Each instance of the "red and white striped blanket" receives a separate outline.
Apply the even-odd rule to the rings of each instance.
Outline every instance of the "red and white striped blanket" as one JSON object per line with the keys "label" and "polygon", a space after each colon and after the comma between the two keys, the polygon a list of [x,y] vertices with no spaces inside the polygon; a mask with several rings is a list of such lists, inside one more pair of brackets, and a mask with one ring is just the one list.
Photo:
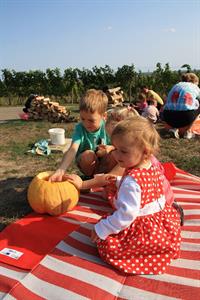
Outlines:
{"label": "red and white striped blanket", "polygon": [[146,275],[126,276],[120,273],[103,262],[98,255],[95,245],[90,242],[90,232],[93,225],[105,212],[111,210],[110,206],[101,197],[100,193],[83,194],[80,199],[79,206],[74,210],[59,218],[61,220],[79,224],[80,226],[63,240],[59,242],[53,251],[45,256],[38,265],[29,272],[15,267],[0,263],[0,299],[22,299],[35,300],[37,299],[68,300],[96,299],[94,300],[134,299],[138,300],[143,299],[167,299],[198,299],[200,294],[200,262],[199,264],[200,253],[200,178],[181,171],[177,168],[175,177],[171,182],[177,202],[182,205],[185,215],[185,223],[182,230],[181,258],[173,261],[167,270],[166,274],[160,275]]}

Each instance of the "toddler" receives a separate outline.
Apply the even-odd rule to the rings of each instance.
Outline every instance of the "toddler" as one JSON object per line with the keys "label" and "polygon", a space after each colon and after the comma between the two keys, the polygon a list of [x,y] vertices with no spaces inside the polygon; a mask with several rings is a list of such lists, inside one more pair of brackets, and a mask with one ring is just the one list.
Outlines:
{"label": "toddler", "polygon": [[[108,135],[111,136],[112,133],[116,125],[121,121],[135,116],[139,116],[138,112],[133,108],[131,107],[123,107],[119,108],[116,108],[109,111],[108,111],[106,123],[106,130]],[[155,165],[160,168],[161,173],[162,173],[164,183],[163,185],[164,193],[169,204],[171,205],[174,201],[174,197],[173,192],[167,179],[164,174],[164,168],[163,168],[161,163],[158,161],[156,157],[152,155],[151,157],[151,161],[153,165]],[[105,186],[105,190],[103,194],[103,197],[108,199],[111,205],[114,206],[114,196],[116,189],[115,185],[111,183],[111,184]],[[108,172],[110,173],[122,176],[124,172],[124,168],[123,168],[116,162],[116,164],[113,169]],[[111,151],[115,148],[111,145],[107,146],[103,146],[99,146],[100,151],[99,152],[103,154],[107,151]],[[115,161],[115,160],[112,154],[112,161]],[[105,173],[103,169],[102,168],[101,173]],[[97,154],[98,156],[98,151]],[[182,222],[183,224],[183,219]]]}
{"label": "toddler", "polygon": [[[180,219],[176,210],[166,202],[166,198],[163,192],[163,177],[159,169],[156,165],[152,165],[151,158],[155,153],[158,147],[159,137],[157,132],[153,125],[147,120],[142,117],[134,117],[133,119],[122,121],[114,128],[112,135],[112,143],[115,148],[114,155],[116,160],[121,167],[125,169],[125,173],[121,178],[117,177],[116,183],[117,189],[115,205],[116,209],[112,214],[100,220],[95,226],[92,235],[92,241],[97,243],[99,253],[103,260],[110,264],[121,271],[130,274],[160,274],[164,273],[171,260],[179,257],[181,236],[180,238]],[[115,180],[114,176],[106,175],[106,180]]]}
{"label": "toddler", "polygon": [[156,123],[159,117],[159,112],[157,108],[157,101],[155,100],[151,100],[150,99],[149,104],[144,110],[142,114],[142,116],[146,118],[153,123]]}
{"label": "toddler", "polygon": [[[110,137],[114,128],[119,122],[119,121],[124,120],[131,117],[139,115],[137,111],[133,108],[129,106],[127,107],[118,107],[108,110],[106,119],[105,128],[108,135]],[[101,144],[99,145],[98,145],[96,154],[101,160],[101,157],[105,156],[106,153],[111,153],[114,148],[112,145],[105,145]],[[124,172],[123,171],[119,166],[114,166],[114,169],[110,170],[108,170],[120,175]],[[103,166],[103,162],[101,165],[102,166],[101,173],[105,173]],[[114,158],[112,158],[112,161],[114,161]]]}

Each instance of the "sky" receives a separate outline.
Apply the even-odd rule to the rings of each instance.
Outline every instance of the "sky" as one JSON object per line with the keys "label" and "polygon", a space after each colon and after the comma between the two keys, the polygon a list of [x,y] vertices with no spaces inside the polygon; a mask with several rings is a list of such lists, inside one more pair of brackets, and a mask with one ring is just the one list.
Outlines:
{"label": "sky", "polygon": [[116,71],[118,67],[134,64],[136,71],[153,71],[156,67],[156,63],[160,62],[163,67],[167,62],[172,69],[180,69],[182,65],[188,64],[193,68],[200,69],[200,0],[0,0],[0,70],[5,68],[18,71],[40,70],[44,71],[48,68],[58,68],[62,71],[67,68],[91,69],[95,66],[102,67],[108,65]]}

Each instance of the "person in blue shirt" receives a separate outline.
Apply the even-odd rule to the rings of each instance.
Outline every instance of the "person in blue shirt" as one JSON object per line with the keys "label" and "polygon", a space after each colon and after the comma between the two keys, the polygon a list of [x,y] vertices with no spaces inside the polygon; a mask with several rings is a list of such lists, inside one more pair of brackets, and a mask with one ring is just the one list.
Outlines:
{"label": "person in blue shirt", "polygon": [[87,176],[92,176],[97,173],[98,173],[102,163],[106,168],[105,172],[108,172],[116,163],[112,157],[112,153],[106,153],[103,158],[99,159],[96,153],[99,144],[110,144],[110,140],[105,130],[105,126],[106,112],[108,103],[108,99],[105,93],[101,90],[89,89],[80,101],[80,122],[76,126],[72,136],[72,141],[71,145],[69,149],[64,155],[61,164],[55,172],[49,179],[51,181],[62,181],[64,175],[67,170],[74,159],[76,162],[78,167],[83,174]]}
{"label": "person in blue shirt", "polygon": [[163,115],[164,121],[173,128],[169,131],[178,139],[180,135],[184,137],[189,139],[193,137],[193,133],[189,130],[200,113],[200,106],[199,102],[200,96],[200,88],[198,87],[199,79],[197,75],[193,73],[186,73],[182,75],[182,81],[173,86],[168,95],[166,103],[163,110]]}

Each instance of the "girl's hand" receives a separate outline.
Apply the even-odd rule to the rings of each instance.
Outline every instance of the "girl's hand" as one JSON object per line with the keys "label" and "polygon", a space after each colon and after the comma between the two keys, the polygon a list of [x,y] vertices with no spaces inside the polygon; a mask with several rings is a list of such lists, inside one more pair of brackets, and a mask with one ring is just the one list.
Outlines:
{"label": "girl's hand", "polygon": [[97,181],[99,186],[104,186],[108,185],[113,182],[115,183],[117,178],[117,176],[112,174],[98,174],[94,175],[95,180]]}
{"label": "girl's hand", "polygon": [[99,238],[97,234],[96,233],[95,229],[93,229],[91,233],[91,239],[93,243],[96,243]]}
{"label": "girl's hand", "polygon": [[74,174],[64,174],[63,177],[63,181],[65,180],[71,183],[79,190],[82,188],[83,182],[82,180],[78,175]]}
{"label": "girl's hand", "polygon": [[117,179],[117,175],[113,174],[105,174],[105,179],[107,182],[107,184],[114,183],[115,183]]}

